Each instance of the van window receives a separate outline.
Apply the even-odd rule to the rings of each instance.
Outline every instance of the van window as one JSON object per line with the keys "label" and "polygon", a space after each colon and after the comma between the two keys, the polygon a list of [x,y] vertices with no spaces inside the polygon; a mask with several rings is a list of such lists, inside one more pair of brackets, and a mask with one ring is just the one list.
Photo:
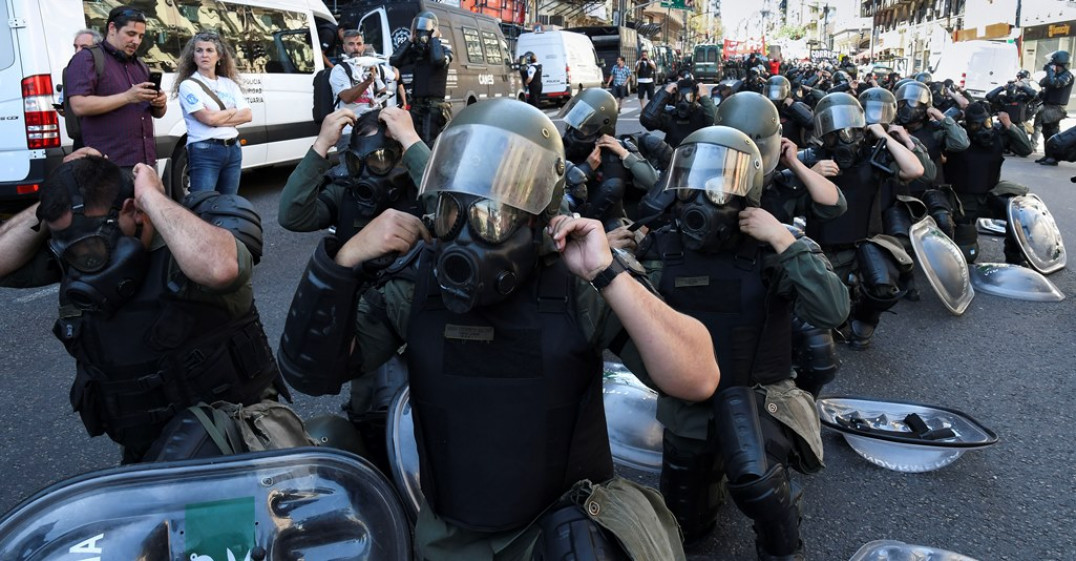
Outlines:
{"label": "van window", "polygon": [[[10,26],[4,25],[0,27],[0,70],[6,69],[12,65],[14,61],[14,47],[12,39],[13,30]],[[6,22],[8,19],[8,7],[6,2],[0,2],[0,22]]]}
{"label": "van window", "polygon": [[[175,72],[183,48],[193,35],[201,30],[215,30],[222,34],[236,52],[238,71],[246,73],[312,73],[314,69],[314,46],[309,31],[309,22],[305,13],[224,3],[218,0],[187,0],[183,2],[160,2],[156,0],[129,0],[127,4],[142,11],[146,17],[146,34],[138,54],[150,68],[168,72]],[[106,22],[110,4],[92,0],[84,0],[83,5],[88,27],[107,33]]]}
{"label": "van window", "polygon": [[[379,50],[383,48],[383,38],[381,16],[381,11],[375,11],[364,17],[360,23],[359,28],[366,45],[372,45]],[[378,53],[390,55],[393,54],[392,52],[384,53]]]}
{"label": "van window", "polygon": [[481,64],[485,63],[482,46],[478,31],[472,28],[462,27],[468,62]]}
{"label": "van window", "polygon": [[504,55],[500,45],[500,41],[495,34],[484,30],[481,35],[485,54],[486,61],[492,65],[501,65],[504,61]]}

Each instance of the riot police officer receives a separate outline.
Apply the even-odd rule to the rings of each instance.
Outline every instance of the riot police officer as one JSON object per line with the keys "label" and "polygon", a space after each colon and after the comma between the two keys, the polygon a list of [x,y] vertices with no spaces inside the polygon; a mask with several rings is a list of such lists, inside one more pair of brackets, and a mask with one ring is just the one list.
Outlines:
{"label": "riot police officer", "polygon": [[579,173],[573,173],[570,168],[567,178],[568,183],[566,196],[570,202],[570,209],[584,217],[598,219],[609,232],[619,227],[626,218],[623,202],[629,179],[628,173],[617,153],[599,148],[596,143],[605,135],[615,136],[617,119],[616,100],[610,92],[601,88],[588,88],[572,98],[562,111],[565,127],[563,142],[568,165]]}
{"label": "riot police officer", "polygon": [[693,132],[675,150],[673,165],[663,178],[662,189],[674,194],[675,222],[650,234],[639,249],[645,260],[654,263],[653,281],[669,305],[700,320],[708,329],[722,369],[722,381],[712,398],[697,404],[666,396],[659,397],[658,417],[665,427],[661,489],[689,544],[700,539],[715,526],[722,479],[727,478],[727,491],[740,510],[754,521],[758,558],[765,560],[803,559],[803,544],[799,534],[800,498],[792,489],[789,469],[811,473],[823,467],[821,441],[811,395],[794,387],[791,363],[791,324],[793,312],[828,330],[842,322],[849,308],[847,292],[815,244],[797,239],[769,213],[759,207],[766,172],[758,147],[746,135],[730,127],[712,126]]}
{"label": "riot police officer", "polygon": [[[720,376],[704,326],[674,311],[635,279],[644,272],[630,256],[610,253],[600,222],[560,214],[565,172],[562,142],[552,121],[538,109],[505,98],[468,105],[448,125],[431,153],[409,126],[407,114],[389,108],[381,115],[405,150],[408,166],[426,170],[421,193],[437,199],[432,221],[436,242],[419,219],[389,209],[341,247],[328,237],[319,246],[299,284],[279,351],[283,372],[297,390],[311,394],[335,393],[344,380],[370,372],[406,342],[424,502],[414,531],[417,555],[426,560],[512,560],[616,557],[621,547],[634,559],[683,559],[675,524],[657,493],[614,476],[601,403],[603,349],[620,353],[631,370],[669,394],[696,401],[711,396]],[[403,256],[384,271],[375,287],[362,264],[393,251]],[[340,321],[339,310],[353,310],[355,321]]]}
{"label": "riot police officer", "polygon": [[451,105],[445,102],[446,84],[449,66],[454,55],[450,45],[442,41],[436,15],[426,10],[416,15],[412,21],[410,39],[399,46],[390,58],[390,64],[397,68],[412,66],[411,113],[419,133],[425,143],[430,146],[452,116]]}
{"label": "riot police officer", "polygon": [[529,51],[524,54],[524,58],[526,62],[526,70],[524,78],[524,83],[527,90],[527,102],[534,106],[538,107],[541,100],[542,90],[542,65],[538,63],[537,57],[534,52]]}
{"label": "riot police officer", "polygon": [[[955,241],[961,248],[968,262],[974,262],[978,255],[976,221],[981,217],[1007,218],[1007,206],[1009,197],[1028,193],[1026,187],[1000,180],[1004,154],[1008,150],[1024,157],[1033,151],[1024,129],[1011,121],[1005,112],[998,113],[995,123],[986,105],[977,102],[969,105],[965,111],[964,126],[971,139],[971,146],[964,151],[948,155],[944,165],[963,209],[963,214],[956,227]],[[1010,225],[1004,247],[1005,260],[1010,263],[1023,264],[1025,258],[1017,245]]]}
{"label": "riot police officer", "polygon": [[[143,461],[151,449],[161,450],[160,436],[188,418],[185,409],[200,403],[225,401],[249,406],[276,395],[279,373],[253,301],[251,281],[252,267],[262,248],[260,219],[249,202],[235,195],[195,194],[191,212],[169,198],[155,170],[140,163],[134,167],[134,180],[91,148],[82,148],[78,155],[95,154],[61,164],[43,185],[40,202],[22,211],[0,229],[0,285],[12,287],[33,287],[59,282],[59,316],[52,331],[76,360],[76,374],[69,397],[91,437],[106,434],[123,447],[123,463]],[[180,449],[194,442],[178,442]]]}
{"label": "riot police officer", "polygon": [[[761,207],[783,224],[792,224],[795,217],[805,217],[807,221],[829,221],[843,214],[847,209],[847,202],[835,184],[797,159],[797,147],[790,140],[781,138],[782,128],[776,108],[757,94],[745,92],[734,95],[726,104],[718,107],[716,124],[736,129],[750,137],[760,149],[764,173],[764,186],[760,202]],[[796,386],[817,396],[824,385],[834,380],[839,365],[830,329],[815,326],[794,314],[793,321],[793,364],[796,371]]]}
{"label": "riot police officer", "polygon": [[640,123],[648,130],[662,130],[665,134],[665,142],[675,148],[683,138],[694,131],[713,124],[715,109],[712,99],[706,95],[701,95],[700,88],[693,79],[687,78],[669,84],[657,92],[640,113]]}
{"label": "riot police officer", "polygon": [[[1074,76],[1068,68],[1070,61],[1070,54],[1066,51],[1061,50],[1051,53],[1044,68],[1046,75],[1040,80],[1039,85],[1043,88],[1041,93],[1043,104],[1036,122],[1041,123],[1043,138],[1046,142],[1060,130],[1060,122],[1067,116],[1066,105],[1068,104],[1074,81]],[[1050,156],[1045,156],[1035,162],[1045,165],[1056,166],[1058,161]]]}
{"label": "riot police officer", "polygon": [[[842,331],[851,349],[862,350],[867,348],[882,313],[897,303],[904,290],[900,276],[912,268],[911,259],[896,240],[882,235],[881,211],[892,204],[880,187],[886,179],[896,176],[905,181],[918,178],[924,169],[913,153],[902,143],[890,137],[880,123],[866,126],[864,112],[857,99],[846,93],[828,94],[815,109],[815,129],[822,141],[821,146],[808,148],[800,153],[800,159],[834,181],[848,201],[848,212],[829,222],[808,221],[805,233],[821,245],[839,277],[852,288],[853,309],[847,329]],[[873,157],[877,141],[882,141],[893,162],[888,165],[877,165]],[[868,132],[876,141],[866,140]]]}
{"label": "riot police officer", "polygon": [[798,148],[806,147],[810,131],[813,127],[813,111],[806,103],[795,101],[792,97],[792,86],[789,80],[783,76],[773,76],[768,79],[764,92],[766,96],[776,107],[779,113],[783,136],[795,143]]}

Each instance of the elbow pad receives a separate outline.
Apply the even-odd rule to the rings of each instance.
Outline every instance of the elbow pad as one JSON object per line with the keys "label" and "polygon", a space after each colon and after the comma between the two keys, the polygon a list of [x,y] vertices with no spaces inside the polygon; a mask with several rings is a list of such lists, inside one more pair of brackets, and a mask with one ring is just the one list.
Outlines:
{"label": "elbow pad", "polygon": [[301,278],[288,313],[277,355],[280,370],[288,384],[299,392],[312,396],[337,394],[361,362],[359,349],[351,350],[357,301],[366,277],[361,273],[361,267],[347,268],[334,263],[333,257],[341,245],[333,236],[322,239]]}

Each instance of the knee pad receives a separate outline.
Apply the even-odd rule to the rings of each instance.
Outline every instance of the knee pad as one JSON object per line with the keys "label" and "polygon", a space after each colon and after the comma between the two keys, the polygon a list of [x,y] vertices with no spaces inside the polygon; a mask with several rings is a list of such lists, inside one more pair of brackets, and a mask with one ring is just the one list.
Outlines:
{"label": "knee pad", "polygon": [[921,198],[926,205],[928,213],[934,220],[938,226],[951,240],[954,235],[955,223],[953,215],[954,204],[948,192],[938,189],[929,189],[923,193]]}
{"label": "knee pad", "polygon": [[895,204],[883,212],[882,218],[883,222],[883,233],[897,237],[901,240],[902,244],[907,243],[910,229],[913,223],[910,212],[907,207],[902,204]]}
{"label": "knee pad", "polygon": [[200,404],[186,409],[176,414],[163,428],[160,435],[140,461],[145,462],[153,462],[208,458],[240,453],[246,451],[238,426],[227,414],[208,405]]}
{"label": "knee pad", "polygon": [[890,254],[874,243],[863,243],[857,249],[857,257],[860,295],[871,301],[879,303],[891,302],[890,306],[895,303],[901,297],[900,280],[900,269]]}
{"label": "knee pad", "polygon": [[794,499],[788,474],[783,465],[776,463],[763,477],[738,485],[729,484],[730,495],[741,511],[755,522],[754,526],[757,537],[756,545],[761,559],[781,558],[794,555],[803,548],[799,535],[800,516],[798,503]]}
{"label": "knee pad", "polygon": [[537,521],[540,531],[540,535],[532,553],[531,561],[629,561],[629,558],[615,539],[609,536],[607,532],[587,517],[580,507],[573,503],[547,512]]}
{"label": "knee pad", "polygon": [[722,490],[722,470],[712,443],[679,437],[665,429],[663,443],[662,470],[660,476],[659,488],[667,506],[678,522],[684,535],[684,541],[690,543],[702,538],[715,526],[718,510],[723,501]]}
{"label": "knee pad", "polygon": [[718,453],[723,463],[729,482],[737,482],[762,476],[767,470],[768,463],[762,429],[760,424],[756,394],[752,387],[736,386],[719,391],[711,399],[713,404],[715,433]]}
{"label": "knee pad", "polygon": [[817,397],[823,386],[834,379],[840,364],[836,354],[836,348],[831,330],[818,328],[798,318],[793,317],[793,362],[797,372],[796,383],[798,387]]}

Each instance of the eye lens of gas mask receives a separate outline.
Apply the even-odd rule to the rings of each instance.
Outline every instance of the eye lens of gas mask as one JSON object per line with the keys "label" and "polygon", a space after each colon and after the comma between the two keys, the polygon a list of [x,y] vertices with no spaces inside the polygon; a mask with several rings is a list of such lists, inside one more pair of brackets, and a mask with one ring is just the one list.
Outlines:
{"label": "eye lens of gas mask", "polygon": [[500,244],[509,239],[519,226],[529,218],[529,214],[521,210],[483,198],[475,200],[464,210],[460,201],[452,195],[442,194],[439,198],[434,220],[435,235],[442,240],[453,239],[458,235],[465,221],[473,234],[483,241],[492,244]]}
{"label": "eye lens of gas mask", "polygon": [[992,128],[992,119],[988,118],[983,121],[970,121],[965,124],[967,131],[972,133],[980,131],[980,130]]}
{"label": "eye lens of gas mask", "polygon": [[[111,253],[111,244],[105,231],[106,225],[110,223],[110,217],[89,218],[76,216],[73,220],[72,225],[60,233],[56,233],[49,243],[50,249],[62,263],[84,273],[95,273],[100,271],[108,264]],[[71,232],[74,227],[77,231]]]}
{"label": "eye lens of gas mask", "polygon": [[394,150],[390,148],[378,148],[361,157],[353,152],[349,151],[345,153],[345,159],[347,163],[349,173],[354,177],[360,175],[364,169],[368,169],[373,175],[383,176],[387,174],[395,167],[396,163],[399,159],[398,153]]}
{"label": "eye lens of gas mask", "polygon": [[828,147],[832,147],[838,144],[853,144],[859,142],[863,137],[863,130],[856,128],[845,128],[825,134],[823,138],[824,144]]}

